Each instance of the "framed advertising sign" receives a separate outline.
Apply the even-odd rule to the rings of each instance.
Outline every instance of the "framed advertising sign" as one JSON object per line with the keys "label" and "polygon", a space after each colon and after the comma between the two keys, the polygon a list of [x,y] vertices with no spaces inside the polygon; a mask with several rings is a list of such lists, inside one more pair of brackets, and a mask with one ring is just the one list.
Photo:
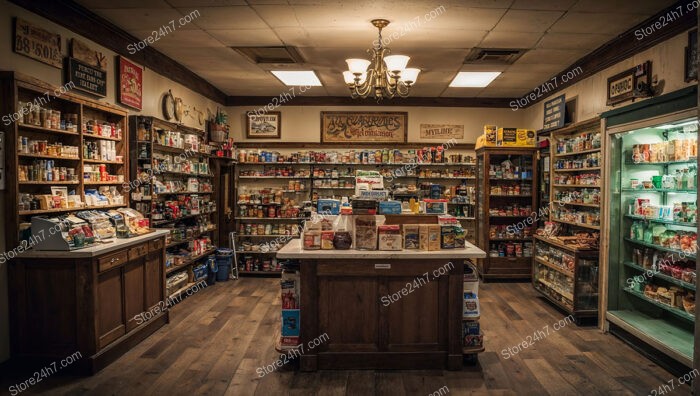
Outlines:
{"label": "framed advertising sign", "polygon": [[67,79],[68,83],[72,82],[77,89],[90,94],[101,97],[106,97],[107,90],[106,85],[106,71],[86,64],[74,58],[68,58]]}
{"label": "framed advertising sign", "polygon": [[117,61],[118,67],[118,93],[118,102],[124,105],[140,110],[142,109],[143,91],[143,68],[135,64],[123,57],[119,56]]}
{"label": "framed advertising sign", "polygon": [[558,129],[564,126],[565,120],[565,110],[566,104],[565,95],[563,94],[544,103],[544,115],[542,132],[545,132]]}
{"label": "framed advertising sign", "polygon": [[250,112],[246,114],[246,138],[251,139],[281,139],[281,112],[267,112],[260,114]]}
{"label": "framed advertising sign", "polygon": [[13,48],[16,53],[23,55],[55,67],[59,69],[63,69],[62,56],[62,40],[60,35],[46,30],[20,18],[15,18],[14,43]]}
{"label": "framed advertising sign", "polygon": [[377,142],[388,143],[405,143],[407,139],[407,112],[352,112],[337,111],[333,112],[321,112],[321,143],[373,143]]}
{"label": "framed advertising sign", "polygon": [[648,61],[644,63],[608,78],[607,83],[607,105],[610,106],[632,99],[650,96],[651,80],[651,62]]}
{"label": "framed advertising sign", "polygon": [[464,125],[436,124],[420,124],[420,139],[449,139],[453,138],[458,139],[464,139]]}

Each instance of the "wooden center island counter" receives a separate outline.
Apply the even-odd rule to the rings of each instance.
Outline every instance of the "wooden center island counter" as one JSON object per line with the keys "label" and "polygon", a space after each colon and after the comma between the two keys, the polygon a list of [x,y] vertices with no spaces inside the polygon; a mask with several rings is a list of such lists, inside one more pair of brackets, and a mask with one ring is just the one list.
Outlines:
{"label": "wooden center island counter", "polygon": [[[301,371],[314,371],[320,369],[438,369],[459,370],[462,366],[462,336],[463,276],[464,258],[484,258],[486,253],[468,242],[465,248],[433,251],[411,250],[389,251],[327,250],[302,250],[299,238],[291,241],[276,254],[279,259],[295,259],[300,261],[300,333],[303,350],[301,357]],[[325,334],[323,342],[312,348],[313,341]]]}

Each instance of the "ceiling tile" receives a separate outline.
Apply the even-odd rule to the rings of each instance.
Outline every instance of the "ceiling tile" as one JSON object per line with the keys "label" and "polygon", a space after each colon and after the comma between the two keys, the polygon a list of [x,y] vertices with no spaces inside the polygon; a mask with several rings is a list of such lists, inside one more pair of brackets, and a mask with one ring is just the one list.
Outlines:
{"label": "ceiling tile", "polygon": [[677,0],[636,0],[632,2],[628,0],[579,0],[571,9],[571,11],[580,12],[621,13],[636,13],[640,14],[651,15],[656,13],[675,3]]}
{"label": "ceiling tile", "polygon": [[591,50],[596,49],[615,37],[614,35],[597,34],[563,33],[550,33],[545,34],[537,45],[538,48],[551,49],[574,49]]}
{"label": "ceiling tile", "polygon": [[212,36],[224,45],[229,46],[280,46],[282,43],[274,32],[269,29],[238,29],[232,30],[216,29],[206,30]]}
{"label": "ceiling tile", "polygon": [[594,13],[568,12],[551,27],[549,32],[560,33],[590,33],[616,35],[622,33],[645,19],[645,15],[624,13]]}
{"label": "ceiling tile", "polygon": [[554,11],[564,11],[568,10],[571,6],[577,2],[577,0],[516,0],[511,7],[511,9],[543,10]]}
{"label": "ceiling tile", "polygon": [[[126,31],[139,30],[149,30],[154,31],[166,26],[171,29],[170,21],[174,21],[176,30],[189,30],[198,28],[194,22],[180,26],[178,22],[183,16],[188,14],[193,10],[187,9],[185,13],[181,13],[174,9],[154,8],[139,8],[135,9],[108,9],[100,10],[98,14]],[[199,18],[194,19],[196,22]],[[200,18],[202,17],[200,12]]]}
{"label": "ceiling tile", "polygon": [[[199,28],[204,29],[262,29],[267,27],[263,20],[258,16],[252,8],[245,6],[233,6],[229,7],[199,7],[200,16],[194,20],[193,24],[196,24]],[[179,8],[178,10],[184,13],[192,12],[189,8]]]}
{"label": "ceiling tile", "polygon": [[534,48],[538,41],[542,37],[542,33],[517,33],[501,31],[491,31],[478,46],[482,48],[511,48],[515,49],[526,48]]}
{"label": "ceiling tile", "polygon": [[515,62],[518,64],[559,64],[565,67],[573,63],[588,53],[584,50],[565,50],[543,49],[535,49],[528,52]]}
{"label": "ceiling tile", "polygon": [[390,48],[405,51],[413,49],[454,48],[473,48],[486,37],[487,31],[483,30],[436,29],[423,29],[419,32],[412,32],[408,33],[403,36],[390,36],[384,35],[383,42],[388,43]]}
{"label": "ceiling tile", "polygon": [[507,67],[506,72],[523,72],[546,73],[552,75],[558,72],[562,71],[563,67],[566,67],[559,64],[523,64],[517,63]]}
{"label": "ceiling tile", "polygon": [[514,10],[510,9],[500,21],[495,28],[496,31],[515,32],[544,32],[565,13],[561,11],[547,11],[525,10]]}
{"label": "ceiling tile", "polygon": [[519,73],[513,72],[511,73],[506,73],[502,74],[491,83],[488,87],[499,88],[507,88],[512,89],[516,88],[533,89],[551,76],[547,73]]}
{"label": "ceiling tile", "polygon": [[[191,48],[202,47],[208,48],[215,47],[222,47],[223,45],[217,40],[202,30],[178,30],[161,38],[151,45],[155,48],[159,49],[171,47],[187,47]],[[148,37],[152,35],[152,31],[142,30],[138,30],[129,32],[139,39]]]}
{"label": "ceiling tile", "polygon": [[273,28],[282,27],[299,27],[300,23],[297,19],[295,11],[293,7],[284,5],[255,5],[253,8],[260,18],[269,26]]}

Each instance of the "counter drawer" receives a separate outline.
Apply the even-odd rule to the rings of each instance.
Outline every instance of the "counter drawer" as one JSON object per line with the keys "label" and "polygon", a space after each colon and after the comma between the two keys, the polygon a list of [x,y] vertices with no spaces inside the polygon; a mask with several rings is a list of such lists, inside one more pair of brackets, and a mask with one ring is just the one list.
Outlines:
{"label": "counter drawer", "polygon": [[129,260],[134,260],[140,257],[145,256],[148,252],[148,243],[144,243],[129,249],[128,254]]}
{"label": "counter drawer", "polygon": [[116,253],[104,256],[105,257],[98,258],[98,271],[103,272],[115,267],[121,265],[125,264],[128,260],[127,259],[127,251],[121,251]]}
{"label": "counter drawer", "polygon": [[149,250],[150,252],[162,250],[164,243],[164,239],[162,238],[158,238],[158,239],[150,241],[149,246]]}

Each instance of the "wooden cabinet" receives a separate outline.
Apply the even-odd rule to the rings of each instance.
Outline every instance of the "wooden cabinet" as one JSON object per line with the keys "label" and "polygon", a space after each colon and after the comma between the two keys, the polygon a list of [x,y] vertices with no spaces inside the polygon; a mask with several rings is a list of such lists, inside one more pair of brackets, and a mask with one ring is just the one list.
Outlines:
{"label": "wooden cabinet", "polygon": [[164,251],[164,231],[150,236],[136,237],[141,243],[131,243],[127,240],[119,240],[114,244],[124,244],[118,250],[92,257],[71,257],[69,252],[30,252],[10,262],[9,271],[10,278],[11,334],[12,357],[18,364],[27,363],[36,365],[36,361],[49,361],[63,358],[79,350],[84,358],[76,363],[77,370],[94,374],[168,321],[168,310],[154,314],[150,321],[137,320],[138,316],[160,303],[165,296]]}
{"label": "wooden cabinet", "polygon": [[[460,369],[462,364],[461,320],[463,260],[433,259],[373,259],[303,260],[301,264],[301,339],[306,351],[301,358],[301,370],[332,369]],[[437,277],[430,275],[444,267],[444,275]],[[317,347],[309,348],[315,339],[324,340]]]}
{"label": "wooden cabinet", "polygon": [[531,255],[533,244],[533,236],[537,215],[537,203],[533,183],[537,176],[537,169],[535,165],[535,148],[521,148],[485,147],[477,150],[477,246],[488,253],[486,258],[478,260],[478,271],[482,279],[518,278],[529,279],[532,272]]}

